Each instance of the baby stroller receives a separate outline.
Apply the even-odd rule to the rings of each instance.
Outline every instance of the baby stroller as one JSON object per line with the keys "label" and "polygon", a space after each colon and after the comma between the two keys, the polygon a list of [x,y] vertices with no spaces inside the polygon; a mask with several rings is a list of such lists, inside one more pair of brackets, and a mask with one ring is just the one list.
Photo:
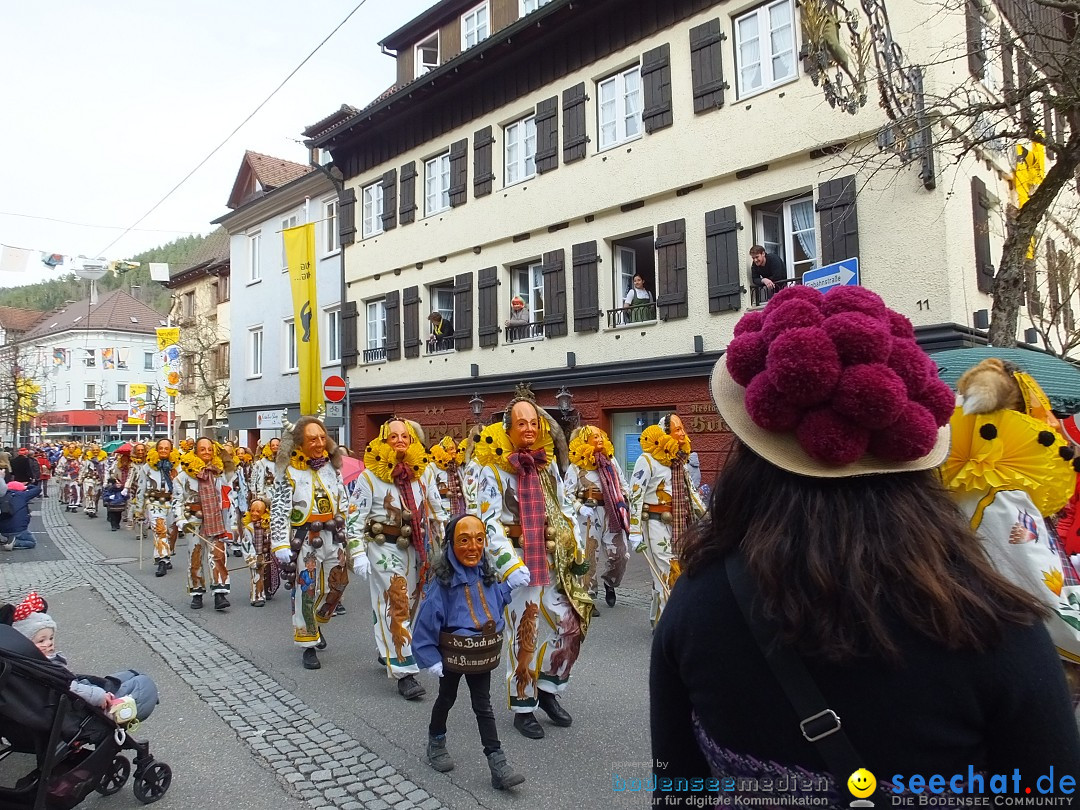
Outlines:
{"label": "baby stroller", "polygon": [[0,744],[0,761],[14,753],[36,755],[37,767],[11,787],[0,786],[0,806],[6,810],[68,810],[78,805],[92,791],[111,796],[123,787],[131,773],[132,764],[121,752],[134,751],[134,795],[146,805],[163,797],[171,783],[171,770],[167,764],[155,761],[146,742],[137,741],[100,708],[93,707],[68,690],[72,675],[60,664],[47,660],[28,639],[8,625],[0,625],[0,735],[8,742]]}

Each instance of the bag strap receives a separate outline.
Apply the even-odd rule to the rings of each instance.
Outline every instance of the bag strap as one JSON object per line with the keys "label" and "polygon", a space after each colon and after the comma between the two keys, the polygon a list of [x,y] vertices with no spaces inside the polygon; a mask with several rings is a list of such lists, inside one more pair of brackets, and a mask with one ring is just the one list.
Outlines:
{"label": "bag strap", "polygon": [[733,594],[749,629],[770,668],[800,720],[800,730],[804,738],[815,745],[833,776],[839,791],[845,789],[848,777],[862,766],[862,761],[845,732],[841,729],[841,717],[828,704],[799,654],[788,645],[780,642],[779,626],[753,607],[756,590],[741,553],[733,552],[726,557],[725,569]]}

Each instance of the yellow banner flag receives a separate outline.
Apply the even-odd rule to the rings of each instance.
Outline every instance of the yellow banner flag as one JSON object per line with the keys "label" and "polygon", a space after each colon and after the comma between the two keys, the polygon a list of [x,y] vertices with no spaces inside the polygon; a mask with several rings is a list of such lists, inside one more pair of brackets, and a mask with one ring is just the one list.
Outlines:
{"label": "yellow banner flag", "polygon": [[283,237],[293,299],[296,355],[300,387],[299,399],[301,415],[317,415],[321,409],[323,399],[318,331],[318,311],[315,260],[315,225],[311,223],[283,230]]}
{"label": "yellow banner flag", "polygon": [[128,391],[128,404],[129,406],[127,420],[129,424],[146,424],[147,396],[147,384],[130,384]]}
{"label": "yellow banner flag", "polygon": [[161,362],[161,370],[163,386],[168,396],[177,397],[180,378],[180,365],[179,328],[174,327],[156,328],[157,343]]}
{"label": "yellow banner flag", "polygon": [[[1018,202],[1018,208],[1022,208],[1028,201],[1045,177],[1046,154],[1044,145],[1033,141],[1030,145],[1016,145],[1017,162],[1014,179]],[[1035,255],[1035,237],[1030,242],[1027,254],[1027,259],[1033,259]]]}

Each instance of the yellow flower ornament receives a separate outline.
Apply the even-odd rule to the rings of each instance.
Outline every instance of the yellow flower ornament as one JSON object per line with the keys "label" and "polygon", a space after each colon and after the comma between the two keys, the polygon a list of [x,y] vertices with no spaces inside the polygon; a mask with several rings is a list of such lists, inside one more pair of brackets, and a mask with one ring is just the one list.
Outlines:
{"label": "yellow flower ornament", "polygon": [[688,437],[680,442],[658,425],[653,425],[646,428],[640,436],[639,440],[642,450],[664,465],[669,466],[679,452],[689,455],[691,451],[691,445]]}
{"label": "yellow flower ornament", "polygon": [[609,438],[605,432],[594,426],[586,426],[570,441],[568,451],[569,461],[580,469],[589,470],[596,470],[595,448],[590,441],[592,435],[597,434],[601,435],[603,439],[603,453],[609,458],[613,457],[614,450]]}

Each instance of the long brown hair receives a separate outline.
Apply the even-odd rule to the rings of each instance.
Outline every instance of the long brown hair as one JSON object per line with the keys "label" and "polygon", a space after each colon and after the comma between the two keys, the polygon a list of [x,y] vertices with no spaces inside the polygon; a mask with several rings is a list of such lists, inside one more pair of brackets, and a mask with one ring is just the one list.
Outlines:
{"label": "long brown hair", "polygon": [[716,482],[709,516],[687,539],[680,554],[684,573],[692,577],[733,550],[740,550],[758,587],[765,612],[780,624],[785,640],[810,653],[838,662],[866,654],[897,658],[900,650],[894,639],[898,624],[918,631],[950,649],[982,650],[996,641],[1006,624],[1029,624],[1046,614],[1035,597],[1001,578],[933,470],[844,478],[811,478],[783,471],[738,443]]}

